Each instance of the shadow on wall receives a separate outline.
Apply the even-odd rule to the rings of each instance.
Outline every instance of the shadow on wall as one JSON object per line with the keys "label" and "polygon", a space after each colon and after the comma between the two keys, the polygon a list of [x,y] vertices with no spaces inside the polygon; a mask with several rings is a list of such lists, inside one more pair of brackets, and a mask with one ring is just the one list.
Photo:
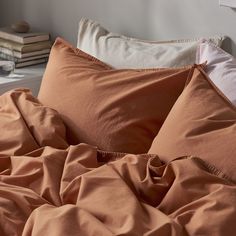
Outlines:
{"label": "shadow on wall", "polygon": [[98,22],[110,31],[130,37],[135,37],[143,39],[147,39],[149,28],[148,23],[149,25],[147,14],[148,14],[148,10],[150,6],[150,1],[136,0],[121,0],[117,1],[105,0],[99,0],[99,3],[97,3],[93,0],[79,0],[78,7],[79,9],[83,9],[80,14],[78,20],[82,17],[89,18]]}
{"label": "shadow on wall", "polygon": [[0,10],[1,8],[0,15],[0,27],[11,25],[11,24],[23,19],[22,6],[22,2],[18,0],[12,0],[2,1],[0,0]]}
{"label": "shadow on wall", "polygon": [[[235,58],[236,56],[236,38],[231,40],[229,38],[230,43],[229,44],[230,47],[228,52],[229,52],[234,55]],[[235,15],[236,17],[236,8],[231,8],[231,9]],[[225,50],[227,51],[227,47]],[[235,26],[234,29],[235,31]]]}
{"label": "shadow on wall", "polygon": [[52,1],[50,0],[42,0],[38,1],[34,0],[21,0],[22,6],[22,13],[25,21],[26,20],[30,24],[33,30],[38,31],[43,30],[41,31],[46,31],[51,32],[49,31],[53,28],[52,23],[53,18],[52,13],[53,15],[52,8],[53,10]]}
{"label": "shadow on wall", "polygon": [[[232,35],[225,33],[226,38],[223,42],[222,47],[225,51],[231,54],[235,57],[236,57],[236,34],[232,34]],[[227,10],[228,13],[233,13],[231,17],[233,16],[236,17],[236,8],[221,7],[222,9]],[[229,33],[230,32],[232,32],[230,29],[231,29],[231,26],[226,23],[225,22],[223,27],[227,30],[229,29]],[[233,31],[235,33],[234,29]],[[230,23],[230,19],[229,22]]]}
{"label": "shadow on wall", "polygon": [[173,1],[170,5],[170,1],[162,0],[149,0],[150,6],[147,13],[145,13],[148,18],[148,38],[152,40],[156,39],[161,40],[179,39],[188,38],[194,38],[209,37],[217,35],[224,35],[231,38],[225,41],[223,45],[224,49],[235,56],[236,56],[236,33],[234,23],[236,20],[236,9],[233,10],[226,7],[220,7],[218,1],[209,1],[201,0],[195,1],[185,0]]}
{"label": "shadow on wall", "polygon": [[225,51],[231,54],[232,54],[232,48],[235,48],[236,46],[234,42],[228,37],[226,37],[226,38],[223,42],[222,47]]}

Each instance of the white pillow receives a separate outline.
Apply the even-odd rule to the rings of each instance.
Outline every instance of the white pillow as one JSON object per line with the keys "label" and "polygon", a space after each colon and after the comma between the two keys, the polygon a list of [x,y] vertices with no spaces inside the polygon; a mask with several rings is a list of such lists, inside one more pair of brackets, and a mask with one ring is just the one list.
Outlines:
{"label": "white pillow", "polygon": [[200,64],[201,63],[207,62],[206,71],[209,77],[222,93],[236,106],[236,59],[231,55],[207,40],[203,39],[199,45],[197,50],[196,59],[196,63]]}
{"label": "white pillow", "polygon": [[[195,63],[196,55],[196,51],[198,43],[198,39],[191,39],[164,41],[157,42],[145,41],[127,37],[109,32],[96,22],[88,19],[82,18],[79,24],[77,47],[89,54],[90,54],[115,68],[143,68],[166,67],[179,67]],[[218,45],[221,45],[224,37],[217,36],[217,37],[209,38]]]}

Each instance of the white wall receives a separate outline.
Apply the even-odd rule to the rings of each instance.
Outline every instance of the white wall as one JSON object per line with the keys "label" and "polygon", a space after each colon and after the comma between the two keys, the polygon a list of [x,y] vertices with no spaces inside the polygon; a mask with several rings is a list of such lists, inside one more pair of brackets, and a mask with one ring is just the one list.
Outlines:
{"label": "white wall", "polygon": [[127,35],[144,39],[159,40],[207,36],[219,34],[223,34],[228,36],[235,42],[227,45],[229,52],[232,46],[232,53],[236,56],[236,32],[235,28],[236,16],[236,11],[229,8],[220,7],[217,0],[0,0],[0,26],[7,25],[20,19],[24,19],[30,22],[34,29],[49,31],[54,37],[61,36],[76,45],[77,30],[78,22],[82,16],[96,20],[113,32],[122,33]]}

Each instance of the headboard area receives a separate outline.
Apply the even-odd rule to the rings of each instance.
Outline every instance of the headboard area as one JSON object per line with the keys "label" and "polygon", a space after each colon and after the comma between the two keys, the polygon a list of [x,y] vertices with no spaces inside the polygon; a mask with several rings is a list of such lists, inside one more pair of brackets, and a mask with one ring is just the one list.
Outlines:
{"label": "headboard area", "polygon": [[236,56],[236,32],[235,28],[236,16],[236,10],[226,7],[219,6],[219,0],[136,0],[96,0],[73,0],[67,1],[45,0],[38,1],[36,0],[9,0],[0,2],[0,27],[22,19],[27,21],[36,29],[49,31],[53,37],[60,36],[76,45],[78,26],[79,20],[83,17],[90,18],[99,22],[105,27],[111,31],[133,37],[151,40],[166,40],[218,35],[226,35],[231,39],[225,41],[224,49]]}

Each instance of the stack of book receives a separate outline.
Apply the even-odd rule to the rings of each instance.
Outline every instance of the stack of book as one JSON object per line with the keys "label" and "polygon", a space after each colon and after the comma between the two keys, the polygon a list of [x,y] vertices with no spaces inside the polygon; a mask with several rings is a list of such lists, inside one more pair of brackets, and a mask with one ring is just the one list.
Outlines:
{"label": "stack of book", "polygon": [[14,32],[10,27],[0,28],[0,58],[13,61],[15,62],[15,68],[19,68],[23,67],[47,62],[50,50],[52,45],[50,39],[50,35],[47,33],[40,32],[18,33]]}

